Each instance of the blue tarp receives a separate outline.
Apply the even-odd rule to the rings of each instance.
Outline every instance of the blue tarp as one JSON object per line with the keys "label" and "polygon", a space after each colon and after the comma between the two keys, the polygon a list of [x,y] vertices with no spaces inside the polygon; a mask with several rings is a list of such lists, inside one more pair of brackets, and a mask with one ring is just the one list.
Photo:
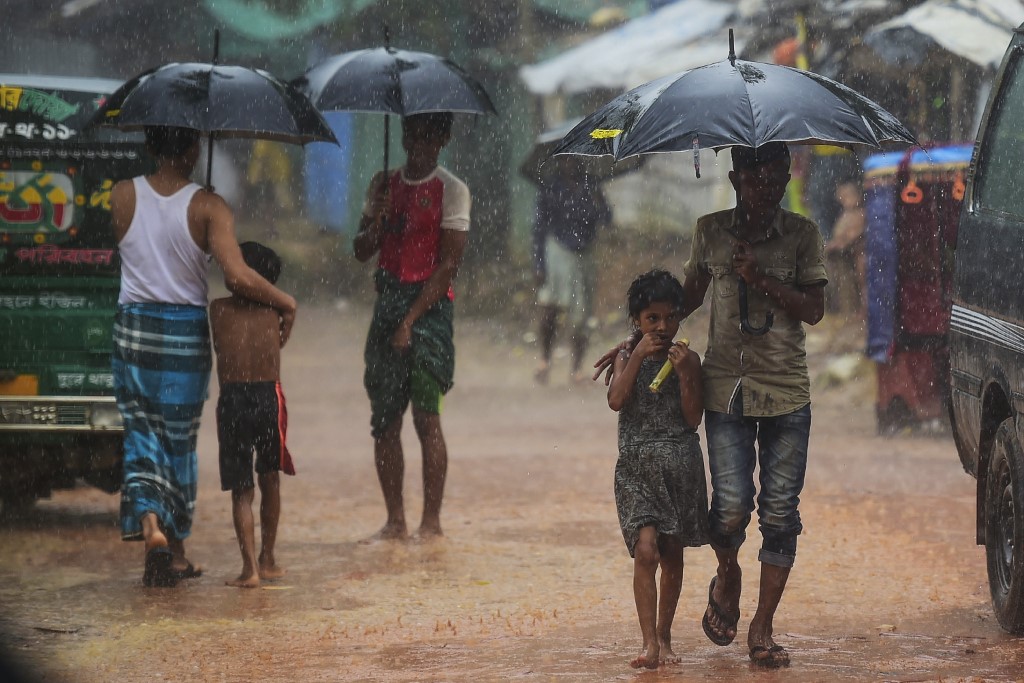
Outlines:
{"label": "blue tarp", "polygon": [[351,151],[353,147],[353,115],[345,112],[324,112],[324,116],[337,138],[339,145],[324,143],[311,143],[305,146],[305,161],[304,178],[307,211],[310,221],[326,230],[343,233],[350,232],[348,206],[351,178]]}
{"label": "blue tarp", "polygon": [[897,248],[895,236],[895,208],[896,194],[892,186],[877,185],[867,190],[865,201],[866,226],[865,235],[867,306],[867,337],[866,356],[877,362],[886,362],[890,358],[894,343],[895,331],[897,272]]}

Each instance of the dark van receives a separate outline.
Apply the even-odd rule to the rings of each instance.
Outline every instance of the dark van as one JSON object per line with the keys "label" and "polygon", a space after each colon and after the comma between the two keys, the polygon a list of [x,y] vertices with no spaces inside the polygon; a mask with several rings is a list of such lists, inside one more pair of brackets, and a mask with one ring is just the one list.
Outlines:
{"label": "dark van", "polygon": [[1000,625],[1010,633],[1024,633],[1024,407],[1024,290],[1021,273],[1024,262],[1024,26],[1016,29],[995,80],[973,152],[971,166],[958,230],[950,330],[951,423],[959,456],[966,471],[977,478],[976,513],[976,540],[986,547],[988,577],[993,604]]}
{"label": "dark van", "polygon": [[80,479],[112,493],[120,487],[123,429],[114,397],[111,368],[112,326],[119,286],[119,262],[110,223],[109,193],[113,183],[151,169],[141,134],[83,128],[101,103],[121,82],[106,79],[0,74],[0,511],[24,506],[56,489],[73,487]]}

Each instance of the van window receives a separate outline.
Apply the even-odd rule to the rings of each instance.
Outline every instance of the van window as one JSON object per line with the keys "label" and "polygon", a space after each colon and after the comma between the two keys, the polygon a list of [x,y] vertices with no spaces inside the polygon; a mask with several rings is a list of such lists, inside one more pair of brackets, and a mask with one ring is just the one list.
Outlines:
{"label": "van window", "polygon": [[982,152],[977,169],[978,177],[976,181],[978,187],[977,206],[981,208],[1024,217],[1024,204],[1020,198],[1021,189],[1024,185],[1024,125],[1024,71],[1021,67],[1020,51],[1013,56],[1014,61],[1007,70],[985,136],[985,146]]}

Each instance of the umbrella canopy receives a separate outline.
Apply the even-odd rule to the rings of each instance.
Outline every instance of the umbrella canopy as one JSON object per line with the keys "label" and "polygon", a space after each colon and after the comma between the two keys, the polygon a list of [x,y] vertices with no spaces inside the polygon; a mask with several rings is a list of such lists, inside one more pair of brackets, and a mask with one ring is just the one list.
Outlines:
{"label": "umbrella canopy", "polygon": [[784,66],[736,59],[731,48],[729,59],[651,81],[612,100],[587,117],[565,136],[553,154],[612,155],[616,160],[640,154],[738,146],[758,147],[768,142],[878,147],[885,142],[916,144],[913,134],[888,111],[850,88],[818,74]]}
{"label": "umbrella canopy", "polygon": [[[376,112],[403,116],[434,112],[446,112],[480,114],[496,114],[496,110],[482,85],[455,63],[434,54],[394,49],[387,43],[385,47],[359,50],[335,55],[315,65],[292,83],[322,111]],[[389,117],[384,118],[384,173],[388,171],[389,149]],[[389,40],[385,28],[385,43]]]}
{"label": "umbrella canopy", "polygon": [[293,82],[322,111],[380,112],[401,115],[434,112],[454,112],[495,115],[496,111],[485,89],[457,64],[445,58],[428,53],[382,47],[343,53],[330,57],[314,66]]}
{"label": "umbrella canopy", "polygon": [[[553,171],[556,165],[545,163],[551,160],[551,154],[565,135],[582,119],[576,118],[556,126],[538,135],[519,168],[520,175],[532,183],[537,184],[541,182],[549,170]],[[640,169],[643,163],[644,157],[637,157],[619,163],[609,158],[588,158],[582,168],[588,176],[599,183]]]}
{"label": "umbrella canopy", "polygon": [[109,97],[96,114],[91,124],[113,126],[126,130],[137,130],[149,126],[172,126],[192,129],[222,138],[235,137],[272,140],[300,144],[316,141],[338,142],[321,114],[303,94],[266,71],[238,66],[203,63],[170,63],[145,72],[131,79]]}

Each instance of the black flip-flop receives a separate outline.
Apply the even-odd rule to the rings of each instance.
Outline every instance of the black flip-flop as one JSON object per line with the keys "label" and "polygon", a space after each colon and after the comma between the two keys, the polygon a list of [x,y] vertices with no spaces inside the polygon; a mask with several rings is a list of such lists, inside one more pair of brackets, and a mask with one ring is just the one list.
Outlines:
{"label": "black flip-flop", "polygon": [[171,566],[173,557],[171,551],[165,547],[158,547],[147,550],[143,579],[143,585],[147,587],[174,587],[178,580]]}
{"label": "black flip-flop", "polygon": [[[789,666],[789,658],[788,653],[784,647],[776,644],[769,647],[758,645],[751,648],[749,652],[749,657],[752,663],[759,667],[773,669]],[[768,656],[757,656],[764,654]]]}
{"label": "black flip-flop", "polygon": [[[736,628],[739,618],[738,609],[735,615],[725,612],[713,597],[713,593],[717,580],[717,575],[710,581],[708,600],[708,606],[715,614],[718,618],[719,623],[727,630]],[[708,617],[707,610],[705,610],[702,620],[702,627],[707,637],[715,644],[721,646],[726,646],[734,642],[735,636],[720,635],[713,630]]]}

